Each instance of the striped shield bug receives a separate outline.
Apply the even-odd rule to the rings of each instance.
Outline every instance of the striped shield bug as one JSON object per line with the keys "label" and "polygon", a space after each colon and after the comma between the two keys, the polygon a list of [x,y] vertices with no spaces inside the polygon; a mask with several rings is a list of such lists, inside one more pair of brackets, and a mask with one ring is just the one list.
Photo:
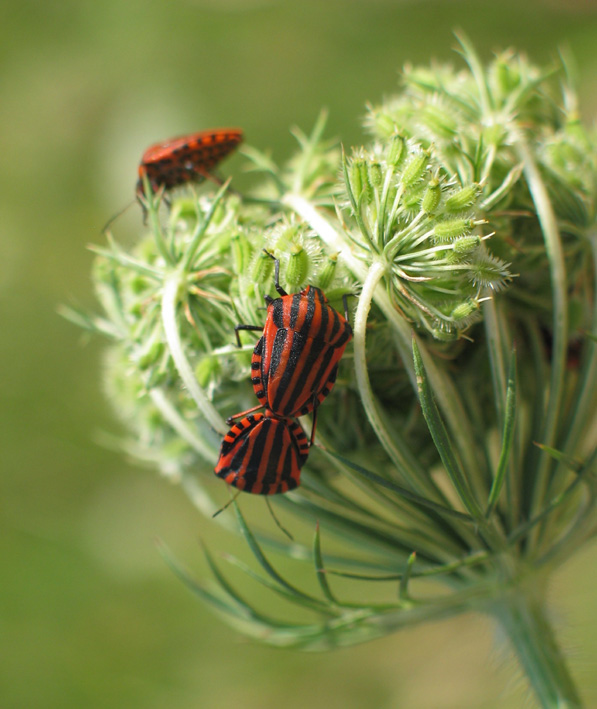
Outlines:
{"label": "striped shield bug", "polygon": [[[335,382],[339,363],[347,344],[352,338],[352,329],[348,321],[347,303],[344,298],[345,313],[344,317],[330,306],[322,290],[310,285],[295,294],[287,294],[279,283],[279,260],[275,259],[275,287],[280,297],[275,299],[266,295],[267,315],[262,335],[254,349],[251,366],[252,382],[255,393],[260,403],[255,409],[265,407],[279,417],[298,417],[313,411],[315,417],[317,408],[330,392]],[[240,347],[239,330],[261,330],[258,326],[238,325],[236,329],[237,341]],[[314,436],[315,423],[314,419],[311,442]],[[236,416],[244,416],[248,411]]]}
{"label": "striped shield bug", "polygon": [[[218,181],[210,171],[243,140],[243,133],[240,129],[230,128],[202,131],[164,141],[150,146],[144,153],[138,168],[138,179],[136,187],[136,198],[142,207],[145,221],[147,214],[143,200],[145,196],[144,179],[146,177],[155,193],[160,189],[168,190],[189,182],[199,182],[208,177]],[[116,219],[133,204],[134,200],[108,220],[102,231],[105,232]]]}
{"label": "striped shield bug", "polygon": [[308,457],[309,447],[306,434],[300,424],[295,421],[276,417],[266,409],[265,413],[252,414],[234,424],[223,440],[219,459],[215,469],[216,475],[240,490],[255,494],[269,495],[287,492],[297,487],[300,481],[300,471]]}
{"label": "striped shield bug", "polygon": [[211,169],[242,142],[243,134],[240,129],[229,128],[202,131],[164,141],[153,145],[144,152],[138,170],[138,180],[136,190],[137,198],[144,197],[143,178],[146,176],[154,192],[162,187],[167,190],[189,182],[197,182],[211,176]]}

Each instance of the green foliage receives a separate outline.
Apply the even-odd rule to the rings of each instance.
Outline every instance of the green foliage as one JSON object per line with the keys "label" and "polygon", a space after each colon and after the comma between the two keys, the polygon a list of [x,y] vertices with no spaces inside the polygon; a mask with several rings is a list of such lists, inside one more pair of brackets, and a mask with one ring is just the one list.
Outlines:
{"label": "green foliage", "polygon": [[[301,488],[274,501],[314,529],[314,544],[270,537],[254,529],[235,501],[238,526],[261,571],[229,558],[236,571],[297,606],[300,620],[279,621],[240,594],[208,554],[216,588],[211,589],[175,568],[200,596],[245,633],[276,645],[321,649],[363,641],[411,624],[475,608],[504,617],[507,594],[516,593],[518,615],[528,578],[542,577],[595,534],[595,428],[597,306],[595,293],[597,168],[595,139],[579,123],[573,89],[555,69],[540,70],[515,53],[504,53],[483,69],[470,45],[461,40],[467,68],[458,71],[449,66],[407,69],[401,93],[370,109],[365,122],[373,140],[349,153],[324,140],[324,115],[309,136],[295,130],[300,149],[282,168],[252,147],[243,151],[257,179],[252,193],[238,196],[225,185],[214,195],[210,188],[188,200],[174,197],[164,226],[161,199],[147,190],[150,230],[128,254],[111,237],[98,254],[94,276],[103,316],[70,315],[77,323],[110,336],[113,342],[106,372],[107,391],[134,434],[126,450],[179,478],[205,513],[220,506],[209,498],[223,486],[212,474],[226,417],[255,404],[248,373],[253,337],[243,333],[243,348],[234,346],[235,324],[263,324],[263,296],[274,295],[272,262],[263,249],[280,258],[282,282],[293,293],[308,283],[322,286],[337,308],[343,295],[355,294],[354,345],[341,364],[336,387],[319,414],[318,443],[302,473]],[[312,565],[318,592],[306,592],[276,569],[264,547]],[[560,677],[558,686],[542,687],[539,697],[575,702],[574,690]],[[522,662],[526,669],[542,662],[540,653]]]}

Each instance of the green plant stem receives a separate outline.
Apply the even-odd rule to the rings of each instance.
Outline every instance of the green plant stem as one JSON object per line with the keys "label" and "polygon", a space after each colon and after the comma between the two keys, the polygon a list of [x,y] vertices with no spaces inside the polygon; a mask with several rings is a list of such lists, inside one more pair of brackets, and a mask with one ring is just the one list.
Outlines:
{"label": "green plant stem", "polygon": [[509,638],[513,649],[524,671],[541,707],[545,709],[576,709],[582,706],[581,702],[557,642],[553,629],[546,616],[543,599],[531,589],[524,588],[506,595],[494,608],[494,614]]}
{"label": "green plant stem", "polygon": [[178,434],[185,441],[206,461],[211,463],[217,457],[217,450],[206,441],[192,429],[188,422],[184,420],[178,411],[171,403],[166,396],[163,390],[159,388],[153,388],[149,390],[149,395],[156,407],[158,408],[164,419]]}
{"label": "green plant stem", "polygon": [[366,359],[366,332],[367,320],[375,290],[386,272],[384,265],[380,262],[376,262],[371,267],[365,279],[359,299],[354,322],[354,353],[355,373],[361,401],[371,424],[384,448],[400,472],[411,488],[421,494],[428,494],[436,501],[442,499],[434,485],[423,477],[414,475],[410,465],[396,445],[385,424],[383,415],[376,402],[370,384]]}
{"label": "green plant stem", "polygon": [[184,271],[176,270],[170,275],[165,284],[162,299],[162,319],[167,343],[174,363],[182,380],[201,412],[216,431],[224,435],[228,429],[224,421],[198,384],[192,369],[186,357],[178,328],[176,309],[179,291]]}
{"label": "green plant stem", "polygon": [[[530,150],[525,141],[521,138],[515,146],[523,164],[523,170],[537,213],[543,234],[546,251],[549,261],[553,298],[553,321],[552,334],[553,338],[551,372],[548,398],[541,433],[541,443],[548,446],[554,446],[558,420],[561,414],[568,334],[568,306],[566,288],[565,260],[556,217],[546,187]],[[544,454],[539,457],[533,489],[532,512],[534,514],[543,507],[548,487],[550,463],[548,456]],[[536,541],[538,530],[534,536]]]}

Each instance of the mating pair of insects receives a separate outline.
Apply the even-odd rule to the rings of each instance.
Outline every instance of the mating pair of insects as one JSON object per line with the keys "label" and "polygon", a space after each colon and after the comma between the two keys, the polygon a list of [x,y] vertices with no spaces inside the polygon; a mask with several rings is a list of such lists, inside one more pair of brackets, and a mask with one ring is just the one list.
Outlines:
{"label": "mating pair of insects", "polygon": [[[241,490],[255,494],[271,494],[284,493],[297,487],[300,481],[300,471],[306,461],[315,436],[318,407],[332,390],[337,374],[339,362],[353,333],[348,320],[347,302],[344,296],[344,317],[331,307],[325,295],[319,288],[309,285],[298,293],[288,295],[279,282],[280,262],[266,251],[275,262],[275,287],[280,297],[276,299],[266,296],[267,314],[261,337],[254,348],[251,364],[251,382],[260,404],[228,419],[228,424],[239,418],[224,438],[215,472],[217,476]],[[310,441],[296,418],[313,412]],[[240,347],[239,330],[261,331],[261,326],[238,325],[236,329],[237,341]],[[252,413],[262,407],[264,413]]]}
{"label": "mating pair of insects", "polygon": [[[352,335],[346,301],[344,297],[345,317],[330,306],[323,292],[314,286],[308,286],[296,294],[287,294],[279,282],[280,262],[267,252],[275,262],[275,287],[280,297],[275,299],[266,295],[267,315],[262,335],[254,349],[251,365],[251,379],[259,404],[228,419],[229,424],[238,419],[224,438],[215,471],[216,475],[243,492],[268,495],[287,492],[299,486],[301,468],[305,463],[314,440],[318,407],[330,392],[335,382],[339,362]],[[138,200],[144,197],[144,178],[148,179],[153,190],[168,190],[188,182],[197,182],[211,176],[211,170],[242,141],[242,131],[235,129],[215,129],[191,134],[153,145],[142,155],[136,192]],[[313,416],[311,436],[309,441],[297,418],[312,412]],[[236,329],[237,343],[241,346],[239,330],[261,331],[261,326],[238,325]],[[262,408],[263,413],[253,413]]]}

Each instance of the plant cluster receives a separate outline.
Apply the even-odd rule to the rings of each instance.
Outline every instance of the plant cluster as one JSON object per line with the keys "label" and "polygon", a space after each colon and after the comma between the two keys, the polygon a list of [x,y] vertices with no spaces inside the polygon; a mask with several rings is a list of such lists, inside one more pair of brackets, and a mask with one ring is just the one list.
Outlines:
{"label": "plant cluster", "polygon": [[[280,259],[283,288],[292,293],[309,284],[321,287],[336,308],[349,293],[355,341],[342,360],[337,383],[319,415],[317,445],[302,473],[300,489],[274,499],[276,510],[292,512],[312,529],[313,545],[266,533],[243,513],[243,495],[234,504],[239,528],[258,562],[259,571],[233,556],[226,560],[253,580],[308,613],[273,618],[265,605],[248,601],[208,552],[215,586],[196,581],[175,565],[192,588],[245,633],[275,645],[322,649],[369,640],[405,626],[473,609],[489,613],[506,629],[542,706],[576,706],[580,703],[544,611],[545,578],[597,531],[595,414],[597,370],[596,211],[597,173],[595,136],[581,125],[570,75],[560,67],[538,68],[516,53],[505,51],[484,68],[468,41],[460,39],[466,67],[439,66],[405,69],[399,94],[368,110],[365,124],[371,138],[352,151],[325,140],[323,115],[309,136],[295,130],[299,149],[284,167],[252,147],[242,151],[255,177],[254,187],[241,196],[227,184],[171,199],[164,224],[163,195],[146,188],[149,230],[129,252],[111,238],[99,249],[93,276],[103,315],[70,314],[77,322],[112,339],[104,370],[106,390],[131,431],[125,450],[180,482],[203,513],[213,514],[227,497],[213,473],[226,417],[254,404],[248,373],[254,340],[246,333],[240,350],[234,342],[234,325],[264,323],[264,295],[275,296],[270,252]],[[277,570],[270,555],[278,550],[313,570],[319,591],[306,590]],[[231,523],[229,512],[216,520]]]}

